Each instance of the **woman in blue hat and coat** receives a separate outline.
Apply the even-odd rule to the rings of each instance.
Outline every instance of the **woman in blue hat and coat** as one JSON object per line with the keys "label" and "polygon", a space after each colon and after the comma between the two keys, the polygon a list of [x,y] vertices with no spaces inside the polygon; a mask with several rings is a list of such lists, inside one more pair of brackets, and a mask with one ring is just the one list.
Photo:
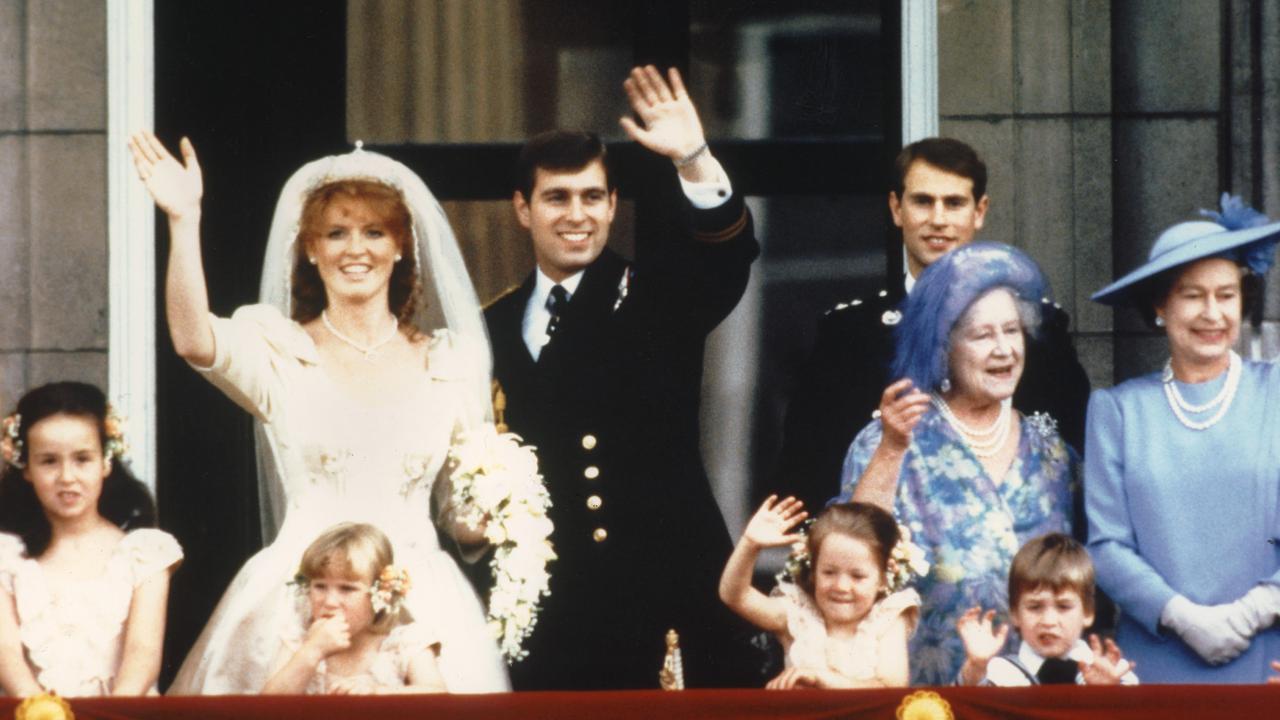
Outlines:
{"label": "woman in blue hat and coat", "polygon": [[1156,240],[1147,263],[1094,295],[1092,299],[1109,305],[1133,304],[1167,335],[1170,357],[1163,370],[1093,393],[1087,414],[1085,488],[1090,550],[1096,565],[1099,584],[1122,610],[1116,639],[1141,670],[1144,682],[1187,683],[1252,683],[1266,680],[1270,660],[1280,656],[1280,490],[1280,366],[1243,360],[1234,351],[1251,286],[1249,274],[1264,274],[1273,261],[1280,225],[1224,194],[1221,212],[1205,212],[1213,221],[1183,222],[1168,229]]}
{"label": "woman in blue hat and coat", "polygon": [[1069,530],[1075,460],[1047,415],[1021,416],[1010,403],[1022,375],[1026,335],[1037,331],[1038,311],[1049,290],[1041,271],[1025,253],[1004,244],[978,241],[948,253],[924,270],[905,304],[897,327],[893,377],[902,378],[885,389],[877,417],[856,436],[845,459],[840,499],[875,503],[895,514],[923,550],[931,568],[914,585],[922,598],[921,619],[909,646],[912,685],[951,684],[965,660],[964,648],[955,623],[973,606],[1007,613],[1007,578],[1014,554],[1030,537]]}

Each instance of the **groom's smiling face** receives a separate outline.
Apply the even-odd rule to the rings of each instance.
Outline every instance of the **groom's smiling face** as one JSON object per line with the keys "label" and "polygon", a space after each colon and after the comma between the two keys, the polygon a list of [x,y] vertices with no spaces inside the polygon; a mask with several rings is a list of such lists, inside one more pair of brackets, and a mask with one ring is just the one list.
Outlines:
{"label": "groom's smiling face", "polygon": [[606,172],[602,162],[597,159],[580,169],[567,171],[537,168],[529,199],[517,190],[512,201],[519,223],[530,231],[537,263],[542,272],[556,283],[583,269],[598,257],[607,243],[610,227],[616,213],[617,195],[608,189]]}

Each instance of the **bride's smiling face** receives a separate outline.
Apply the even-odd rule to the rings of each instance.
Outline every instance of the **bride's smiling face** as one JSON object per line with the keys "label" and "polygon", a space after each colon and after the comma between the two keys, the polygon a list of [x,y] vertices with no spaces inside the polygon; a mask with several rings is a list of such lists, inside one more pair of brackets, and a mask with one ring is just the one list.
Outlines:
{"label": "bride's smiling face", "polygon": [[388,221],[361,198],[341,195],[332,199],[324,209],[315,234],[308,240],[307,249],[323,283],[329,303],[348,301],[359,303],[378,298],[386,298],[395,264],[402,260],[401,241],[393,233]]}

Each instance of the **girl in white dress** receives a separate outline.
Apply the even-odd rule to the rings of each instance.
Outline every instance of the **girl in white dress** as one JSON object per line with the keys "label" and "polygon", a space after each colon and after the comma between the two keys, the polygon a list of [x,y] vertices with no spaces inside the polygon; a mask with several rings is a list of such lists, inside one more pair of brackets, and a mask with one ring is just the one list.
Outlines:
{"label": "girl in white dress", "polygon": [[280,649],[263,694],[374,694],[446,692],[438,665],[439,644],[424,626],[411,620],[402,603],[412,584],[406,570],[393,565],[392,544],[382,532],[370,524],[342,523],[326,531],[304,551],[295,583],[299,594],[297,622],[283,629]]}
{"label": "girl in white dress", "polygon": [[[884,687],[902,687],[908,684],[907,642],[917,622],[920,599],[914,590],[894,588],[896,573],[890,558],[901,537],[893,517],[878,507],[858,502],[828,506],[813,524],[807,536],[794,530],[808,517],[799,500],[790,497],[781,501],[771,495],[748,523],[725,568],[720,583],[720,598],[743,618],[780,638],[786,655],[786,669],[766,686],[771,689]],[[804,541],[796,582],[782,580],[768,597],[752,586],[751,577],[760,549],[792,545]]]}
{"label": "girl in white dress", "polygon": [[64,696],[137,695],[154,693],[160,665],[170,575],[182,559],[182,551],[172,536],[154,528],[155,510],[147,489],[130,474],[120,458],[125,447],[118,420],[109,413],[103,393],[92,385],[61,381],[32,390],[21,399],[16,413],[4,419],[1,438],[6,465],[0,485],[0,685],[10,696],[27,696],[52,691]]}
{"label": "girl in white dress", "polygon": [[171,245],[166,284],[166,311],[175,351],[257,420],[262,484],[275,541],[249,560],[233,580],[169,689],[176,694],[258,693],[267,683],[281,628],[295,613],[290,581],[302,552],[322,530],[342,521],[375,523],[390,537],[400,561],[426,590],[406,599],[406,607],[440,642],[439,665],[447,687],[454,692],[508,691],[507,674],[476,595],[452,558],[439,547],[434,522],[468,549],[482,549],[483,535],[454,522],[443,467],[454,438],[490,420],[490,357],[479,304],[452,233],[437,202],[416,173],[385,156],[361,150],[308,163],[285,184],[273,221],[264,262],[261,304],[242,307],[229,319],[210,315],[200,252],[201,173],[192,144],[184,138],[180,163],[150,134],[133,136],[130,145],[139,175],[169,220]]}

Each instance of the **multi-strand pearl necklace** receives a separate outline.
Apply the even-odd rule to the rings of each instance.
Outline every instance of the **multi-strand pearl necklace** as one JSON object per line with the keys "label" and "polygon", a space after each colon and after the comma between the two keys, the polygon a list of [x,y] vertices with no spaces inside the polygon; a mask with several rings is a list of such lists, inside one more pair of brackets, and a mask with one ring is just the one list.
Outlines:
{"label": "multi-strand pearl necklace", "polygon": [[993,457],[1000,452],[1008,441],[1010,430],[1011,399],[1001,400],[1001,409],[995,421],[986,428],[973,428],[962,422],[939,394],[933,393],[930,400],[943,417],[960,435],[976,456],[983,458]]}
{"label": "multi-strand pearl necklace", "polygon": [[[1166,364],[1162,377],[1164,393],[1173,413],[1180,423],[1191,430],[1200,431],[1206,430],[1219,422],[1230,408],[1237,392],[1242,371],[1242,361],[1238,354],[1230,350],[1229,364],[1225,381],[1221,390],[1208,402],[1198,405],[1189,404],[1182,396],[1175,382],[1170,359]],[[1191,420],[1187,413],[1197,414],[1204,413],[1214,411],[1211,416],[1201,421]]]}
{"label": "multi-strand pearl necklace", "polygon": [[323,323],[330,333],[339,340],[347,344],[362,353],[366,361],[373,362],[375,356],[378,351],[394,339],[399,329],[399,324],[394,317],[389,315],[392,321],[390,332],[382,339],[367,346],[362,345],[340,332],[331,322],[327,316],[327,311],[322,310],[321,317]]}

